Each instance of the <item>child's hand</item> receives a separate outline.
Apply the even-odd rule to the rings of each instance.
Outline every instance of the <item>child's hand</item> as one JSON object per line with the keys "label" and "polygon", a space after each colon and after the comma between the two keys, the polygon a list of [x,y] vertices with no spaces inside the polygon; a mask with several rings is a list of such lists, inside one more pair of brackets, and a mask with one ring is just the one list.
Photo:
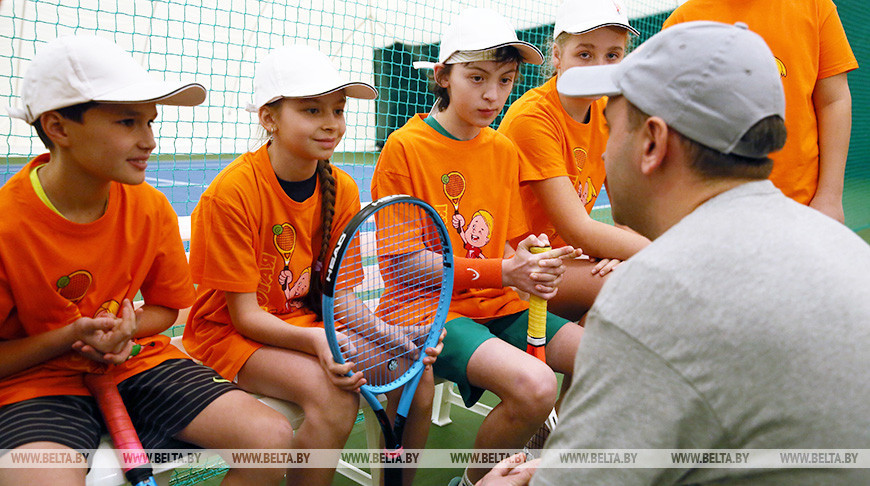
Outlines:
{"label": "child's hand", "polygon": [[452,218],[452,226],[457,229],[461,229],[463,227],[465,223],[464,218],[461,214],[457,213]]}
{"label": "child's hand", "polygon": [[110,314],[106,316],[93,319],[85,317],[80,318],[73,323],[76,331],[77,342],[73,344],[73,349],[92,359],[102,362],[120,363],[126,360],[132,348],[132,339],[138,329],[137,322],[137,314],[128,298],[122,302],[121,311],[121,317],[115,317]]}
{"label": "child's hand", "polygon": [[130,357],[134,344],[133,340],[129,340],[125,345],[121,352],[117,353],[103,353],[99,352],[90,346],[81,341],[77,341],[71,348],[84,356],[95,361],[106,364],[119,364],[124,362]]}
{"label": "child's hand", "polygon": [[549,246],[548,238],[543,234],[538,237],[531,235],[520,242],[514,257],[503,260],[503,285],[515,287],[520,290],[547,300],[555,296],[558,284],[566,268],[562,260],[573,258],[582,255],[582,251],[569,246],[560,247],[540,254],[532,254],[528,249],[533,246]]}
{"label": "child's hand", "polygon": [[443,328],[440,335],[436,346],[432,347],[426,348],[425,352],[427,356],[424,357],[422,361],[427,369],[432,366],[443,349],[443,340],[447,334],[446,328]]}
{"label": "child's hand", "polygon": [[[347,361],[343,364],[339,364],[335,362],[324,331],[317,339],[315,343],[315,351],[320,363],[333,385],[343,390],[350,391],[359,391],[361,386],[366,383],[363,373],[359,372],[355,372],[348,376],[348,373],[353,370],[355,363]],[[344,335],[339,333],[339,342]],[[348,341],[345,335],[344,340]]]}
{"label": "child's hand", "polygon": [[617,267],[623,261],[616,259],[605,259],[597,260],[597,263],[591,271],[591,275],[598,275],[603,277],[609,273]]}

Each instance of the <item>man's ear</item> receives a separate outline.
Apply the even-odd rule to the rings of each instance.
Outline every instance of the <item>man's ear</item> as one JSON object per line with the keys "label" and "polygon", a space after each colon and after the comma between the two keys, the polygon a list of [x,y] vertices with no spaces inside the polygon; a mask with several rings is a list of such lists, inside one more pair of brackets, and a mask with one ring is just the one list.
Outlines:
{"label": "man's ear", "polygon": [[58,111],[49,111],[40,115],[39,119],[43,131],[48,138],[57,146],[63,147],[67,145],[68,135],[66,125],[71,121],[61,116]]}
{"label": "man's ear", "polygon": [[642,145],[641,170],[644,175],[650,175],[654,172],[663,168],[668,148],[668,138],[669,128],[667,124],[662,118],[651,116],[645,120],[641,128],[642,132]]}

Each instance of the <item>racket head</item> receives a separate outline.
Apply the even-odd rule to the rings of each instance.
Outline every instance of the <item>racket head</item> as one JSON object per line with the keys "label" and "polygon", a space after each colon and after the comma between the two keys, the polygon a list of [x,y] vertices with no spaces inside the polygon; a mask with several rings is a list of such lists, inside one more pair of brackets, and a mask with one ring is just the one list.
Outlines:
{"label": "racket head", "polygon": [[[377,395],[402,386],[422,371],[426,348],[436,346],[447,315],[452,294],[453,270],[453,253],[446,227],[438,214],[429,204],[407,195],[395,195],[376,200],[364,207],[348,224],[339,237],[325,272],[323,299],[323,321],[331,351],[336,362],[353,361],[356,365],[355,370],[363,372],[367,382],[362,391]],[[341,343],[339,331],[349,338]]]}

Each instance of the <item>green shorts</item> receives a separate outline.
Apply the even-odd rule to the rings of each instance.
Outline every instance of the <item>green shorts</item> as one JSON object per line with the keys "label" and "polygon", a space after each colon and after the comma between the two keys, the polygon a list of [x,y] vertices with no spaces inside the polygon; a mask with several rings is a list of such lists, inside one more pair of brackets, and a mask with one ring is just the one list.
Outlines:
{"label": "green shorts", "polygon": [[[442,353],[438,357],[434,365],[434,374],[457,384],[463,400],[467,407],[474,405],[480,398],[485,390],[470,384],[467,378],[467,365],[472,355],[481,344],[490,338],[499,338],[519,349],[525,350],[527,346],[528,322],[528,311],[494,319],[482,324],[470,318],[460,317],[447,322],[445,326],[447,330]],[[559,330],[569,321],[548,312],[546,334],[548,343]]]}

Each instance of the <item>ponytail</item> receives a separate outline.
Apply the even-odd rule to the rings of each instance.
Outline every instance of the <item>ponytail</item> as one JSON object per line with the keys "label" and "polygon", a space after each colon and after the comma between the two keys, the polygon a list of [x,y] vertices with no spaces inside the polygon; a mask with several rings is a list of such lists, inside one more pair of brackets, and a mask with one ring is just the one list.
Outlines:
{"label": "ponytail", "polygon": [[335,211],[336,192],[335,181],[332,171],[332,167],[328,160],[319,160],[317,168],[318,179],[320,183],[322,204],[321,209],[321,222],[322,232],[320,253],[313,263],[309,290],[305,299],[306,306],[316,313],[318,320],[322,320],[322,298],[323,286],[322,275],[327,262],[331,237],[331,232]]}

